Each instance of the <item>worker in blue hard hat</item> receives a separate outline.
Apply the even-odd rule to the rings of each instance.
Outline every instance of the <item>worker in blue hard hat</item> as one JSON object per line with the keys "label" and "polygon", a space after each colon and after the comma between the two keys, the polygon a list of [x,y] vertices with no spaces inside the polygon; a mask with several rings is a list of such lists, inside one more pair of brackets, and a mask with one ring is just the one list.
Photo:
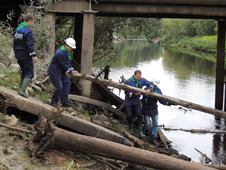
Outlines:
{"label": "worker in blue hard hat", "polygon": [[59,106],[58,105],[59,100],[60,101],[63,107],[69,107],[73,106],[69,103],[68,96],[70,91],[71,85],[71,83],[68,77],[69,76],[74,76],[78,72],[71,66],[70,61],[72,58],[71,53],[75,48],[76,50],[76,43],[74,39],[72,38],[68,38],[65,40],[65,44],[58,49],[53,57],[50,65],[48,70],[48,74],[55,88],[55,90],[51,100],[51,105],[55,107]]}

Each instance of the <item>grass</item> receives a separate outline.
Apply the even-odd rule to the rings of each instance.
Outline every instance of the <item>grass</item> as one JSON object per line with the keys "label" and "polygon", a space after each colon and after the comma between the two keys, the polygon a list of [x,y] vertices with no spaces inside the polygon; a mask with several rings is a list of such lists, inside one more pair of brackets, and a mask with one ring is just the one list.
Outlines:
{"label": "grass", "polygon": [[[176,39],[167,40],[164,45],[171,48],[172,47],[176,49],[181,51],[181,52],[196,56],[196,57],[200,57],[205,56],[206,59],[210,61],[214,61],[215,63],[216,59],[215,59],[217,52],[217,37],[216,35],[212,35],[212,36],[191,37],[185,37],[181,39],[180,40]],[[207,55],[207,59],[206,57]]]}
{"label": "grass", "polygon": [[[20,78],[20,74],[16,72],[14,73],[10,72],[6,70],[7,71],[4,71],[0,72],[0,74],[2,74],[5,76],[2,78],[0,78],[0,86],[2,86],[12,90],[18,91],[19,89]],[[46,91],[40,92],[34,91],[34,97],[35,97],[43,101],[48,101],[46,100],[50,99],[51,95]]]}
{"label": "grass", "polygon": [[88,110],[85,110],[83,114],[88,117],[90,116],[90,114]]}
{"label": "grass", "polygon": [[120,124],[113,122],[112,123],[112,127],[118,130],[123,130],[124,129]]}

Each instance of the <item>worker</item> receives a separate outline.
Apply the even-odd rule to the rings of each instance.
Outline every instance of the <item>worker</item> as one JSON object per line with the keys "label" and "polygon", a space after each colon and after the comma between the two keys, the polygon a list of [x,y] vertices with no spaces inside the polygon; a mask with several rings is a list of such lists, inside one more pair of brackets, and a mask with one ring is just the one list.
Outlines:
{"label": "worker", "polygon": [[[151,141],[154,145],[159,146],[159,143],[157,139],[158,129],[158,107],[157,102],[159,101],[161,104],[169,106],[173,104],[164,100],[159,100],[150,96],[146,96],[144,95],[142,99],[142,114],[144,115],[145,125],[145,132],[147,139]],[[160,82],[161,81],[156,79],[152,81],[154,85],[153,93],[154,92],[159,94],[163,94],[158,86]],[[152,120],[152,131],[150,131],[150,117]]]}
{"label": "worker", "polygon": [[73,106],[69,103],[68,96],[70,91],[71,85],[71,83],[68,77],[69,76],[74,76],[78,72],[71,66],[70,62],[71,58],[71,53],[75,48],[76,50],[76,43],[74,39],[72,38],[68,38],[65,40],[65,44],[58,49],[53,57],[50,65],[48,70],[48,74],[55,88],[55,90],[51,100],[51,105],[55,107],[59,106],[58,105],[59,99],[63,107],[69,107]]}
{"label": "worker", "polygon": [[[142,93],[138,92],[125,91],[125,108],[127,116],[127,120],[129,125],[130,133],[132,134],[134,133],[133,124],[133,112],[135,112],[137,118],[138,124],[139,137],[141,138],[145,137],[145,136],[142,131],[143,117],[142,119],[141,109],[140,98],[141,94]],[[126,79],[125,84],[129,85],[134,87],[141,88],[145,86],[149,89],[146,90],[146,95],[150,95],[151,92],[153,88],[153,84],[145,79],[141,77],[142,73],[140,70],[136,70],[134,73],[134,75],[127,80]]]}
{"label": "worker", "polygon": [[29,97],[29,95],[26,91],[26,89],[29,84],[34,76],[34,66],[33,62],[38,62],[38,58],[34,49],[34,40],[33,33],[31,29],[33,25],[34,21],[34,17],[32,15],[28,14],[29,15],[25,15],[23,19],[24,21],[18,26],[14,32],[13,44],[13,48],[15,55],[16,58],[21,70],[20,86],[20,90],[17,93],[25,97]]}

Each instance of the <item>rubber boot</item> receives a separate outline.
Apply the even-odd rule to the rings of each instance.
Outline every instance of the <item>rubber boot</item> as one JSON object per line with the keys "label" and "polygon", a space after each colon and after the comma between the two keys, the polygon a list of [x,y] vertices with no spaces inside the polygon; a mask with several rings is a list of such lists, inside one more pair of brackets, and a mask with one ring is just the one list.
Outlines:
{"label": "rubber boot", "polygon": [[140,138],[144,138],[145,136],[143,133],[142,129],[142,125],[138,125],[139,137]]}
{"label": "rubber boot", "polygon": [[31,81],[31,79],[29,78],[24,78],[24,79],[21,86],[20,90],[18,91],[18,95],[19,94],[24,97],[28,98],[29,96],[30,95],[26,93],[26,89],[29,84]]}
{"label": "rubber boot", "polygon": [[151,143],[155,145],[157,147],[161,146],[160,145],[160,144],[157,139],[157,137],[153,137],[152,135],[151,139]]}
{"label": "rubber boot", "polygon": [[20,87],[19,85],[20,89],[22,85],[24,79],[22,77],[20,80]]}
{"label": "rubber boot", "polygon": [[134,134],[134,130],[133,123],[129,123],[129,128],[131,136],[132,135]]}

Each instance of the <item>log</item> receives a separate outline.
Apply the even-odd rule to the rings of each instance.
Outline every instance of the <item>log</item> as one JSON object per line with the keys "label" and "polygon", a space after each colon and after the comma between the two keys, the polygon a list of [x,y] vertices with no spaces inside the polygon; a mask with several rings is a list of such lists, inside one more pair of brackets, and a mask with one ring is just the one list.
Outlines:
{"label": "log", "polygon": [[117,109],[116,109],[105,103],[97,100],[91,99],[90,98],[76,95],[69,95],[69,99],[79,102],[87,104],[89,104],[97,106],[104,108],[117,115],[123,118],[124,119],[126,119],[127,115],[126,117],[126,114]]}
{"label": "log", "polygon": [[[226,118],[226,112],[224,112],[220,110],[215,109],[205,106],[197,104],[183,100],[168,96],[159,94],[157,93],[151,93],[151,95],[149,95],[158,99],[163,100],[170,102],[174,104],[177,104],[185,107],[194,109],[207,113],[224,118]],[[80,75],[79,73],[74,76],[77,78],[78,78],[91,81],[96,83],[101,84],[108,86],[110,86],[128,91],[136,92],[140,92],[141,94],[145,95],[145,90],[124,84],[119,83],[103,79],[92,76],[91,75],[81,74]]]}
{"label": "log", "polygon": [[207,155],[198,150],[199,149],[193,148],[198,152],[209,161],[212,162],[213,162]]}
{"label": "log", "polygon": [[191,130],[187,129],[178,129],[168,128],[164,128],[165,131],[178,131],[178,130],[187,132],[196,133],[211,133],[222,134],[226,134],[226,131],[213,131],[209,130],[197,129],[189,129]]}
{"label": "log", "polygon": [[21,132],[29,134],[34,134],[34,132],[27,130],[16,127],[5,124],[0,122],[0,126],[10,129]]}
{"label": "log", "polygon": [[133,146],[133,143],[124,137],[108,129],[101,126],[95,124],[89,121],[72,116],[67,112],[63,110],[59,110],[51,106],[33,98],[25,98],[19,95],[14,91],[0,86],[0,103],[4,104],[8,106],[17,108],[20,110],[25,111],[32,114],[37,116],[41,113],[49,120],[53,120],[57,122],[59,124],[65,127],[67,127],[80,133],[108,140],[112,140],[112,141],[121,143],[129,146]]}
{"label": "log", "polygon": [[[127,146],[109,141],[105,140],[69,132],[65,130],[58,128],[51,123],[47,122],[46,127],[34,128],[39,130],[43,132],[44,129],[44,134],[42,132],[42,137],[38,136],[37,137],[40,143],[33,153],[33,156],[39,157],[42,156],[45,151],[52,148],[57,149],[70,150],[70,151],[87,153],[105,157],[111,158],[145,166],[160,169],[182,170],[186,170],[190,169],[197,170],[203,169],[208,170],[213,169],[200,164],[177,159],[169,156],[156,153],[145,150]],[[41,134],[38,131],[37,134]],[[36,125],[39,126],[38,122]]]}

